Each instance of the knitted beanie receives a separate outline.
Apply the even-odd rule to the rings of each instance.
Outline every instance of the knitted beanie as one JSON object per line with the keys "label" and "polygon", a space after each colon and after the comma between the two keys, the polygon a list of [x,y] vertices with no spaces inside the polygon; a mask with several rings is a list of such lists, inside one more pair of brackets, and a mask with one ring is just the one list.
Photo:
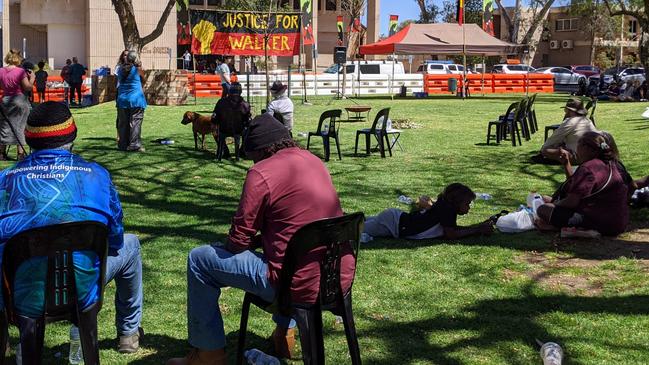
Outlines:
{"label": "knitted beanie", "polygon": [[272,116],[266,113],[264,113],[254,118],[249,126],[247,136],[244,142],[245,150],[249,152],[262,149],[278,142],[282,140],[290,138],[289,132],[283,124],[278,121]]}
{"label": "knitted beanie", "polygon": [[27,125],[25,129],[25,138],[28,145],[32,148],[37,150],[57,148],[66,144],[73,142],[77,134],[77,129],[72,116],[67,106],[61,103],[52,101],[47,101],[32,109],[27,120]]}

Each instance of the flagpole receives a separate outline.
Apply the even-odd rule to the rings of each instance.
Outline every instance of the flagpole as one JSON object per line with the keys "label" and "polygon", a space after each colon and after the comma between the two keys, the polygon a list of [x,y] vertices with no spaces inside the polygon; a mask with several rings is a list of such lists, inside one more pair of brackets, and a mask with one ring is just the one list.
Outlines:
{"label": "flagpole", "polygon": [[466,81],[467,83],[466,74],[467,67],[466,60],[466,47],[465,32],[464,11],[464,5],[462,8],[462,18],[463,22],[461,26],[462,26],[463,40],[463,64],[464,68],[463,73],[462,94],[463,101],[466,97],[466,92],[468,88],[467,89]]}

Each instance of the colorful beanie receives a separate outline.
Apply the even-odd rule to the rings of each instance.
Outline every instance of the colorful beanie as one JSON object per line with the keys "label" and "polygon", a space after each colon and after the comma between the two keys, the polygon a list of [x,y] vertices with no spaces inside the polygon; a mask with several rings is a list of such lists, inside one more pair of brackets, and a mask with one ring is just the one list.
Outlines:
{"label": "colorful beanie", "polygon": [[72,142],[76,139],[77,129],[72,116],[67,106],[62,103],[51,101],[47,101],[34,108],[30,113],[25,130],[25,138],[27,143],[31,148],[39,150],[56,148]]}

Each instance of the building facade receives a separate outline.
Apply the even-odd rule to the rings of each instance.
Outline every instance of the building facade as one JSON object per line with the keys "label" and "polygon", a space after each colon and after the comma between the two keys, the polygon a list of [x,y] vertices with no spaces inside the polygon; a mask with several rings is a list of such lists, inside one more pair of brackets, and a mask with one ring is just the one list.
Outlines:
{"label": "building facade", "polygon": [[[114,67],[120,53],[124,48],[121,29],[117,15],[110,0],[4,0],[2,11],[2,34],[3,56],[11,48],[24,50],[29,60],[34,61],[46,60],[52,68],[60,69],[68,58],[76,57],[91,70],[103,66]],[[341,0],[314,0],[313,26],[317,44],[317,65],[328,65],[332,63],[333,50],[337,42],[336,16],[343,15]],[[177,41],[176,12],[172,11],[164,26],[162,35],[143,48],[141,58],[145,69],[176,69],[179,55]],[[133,2],[135,16],[141,36],[149,34],[155,27],[168,0],[138,0]],[[366,42],[376,42],[379,36],[379,0],[368,0],[366,12],[367,23]],[[189,0],[190,9],[220,9],[223,5],[223,0]],[[299,0],[282,0],[282,5],[299,11]],[[314,64],[313,50],[307,49],[306,65],[310,67]],[[283,64],[295,63],[291,58],[281,60]],[[345,16],[344,22],[348,25],[349,19]]]}

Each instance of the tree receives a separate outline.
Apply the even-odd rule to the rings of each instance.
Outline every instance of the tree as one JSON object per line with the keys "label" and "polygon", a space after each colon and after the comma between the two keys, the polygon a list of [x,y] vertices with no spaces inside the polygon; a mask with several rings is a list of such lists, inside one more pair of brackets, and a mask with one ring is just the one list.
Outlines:
{"label": "tree", "polygon": [[634,17],[637,21],[641,32],[640,34],[638,50],[640,61],[644,68],[645,72],[645,78],[649,80],[649,15],[646,11],[649,6],[649,0],[603,0],[611,16],[624,15]]}
{"label": "tree", "polygon": [[583,32],[587,34],[592,44],[589,62],[593,64],[596,58],[596,53],[595,41],[597,38],[606,39],[614,39],[619,33],[621,17],[614,17],[610,16],[602,1],[603,0],[572,0],[569,10],[570,15],[578,17],[579,21],[579,27]]}
{"label": "tree", "polygon": [[[464,23],[474,23],[482,26],[482,10],[483,0],[464,0]],[[441,14],[442,19],[444,22],[451,23],[456,22],[457,16],[457,1],[453,0],[445,0],[442,7]]]}
{"label": "tree", "polygon": [[163,11],[161,16],[154,30],[149,34],[141,38],[137,24],[133,7],[132,0],[111,0],[120,22],[125,49],[136,50],[139,54],[146,44],[150,43],[159,37],[162,33],[165,24],[171,11],[174,7],[176,0],[168,0],[167,4]]}
{"label": "tree", "polygon": [[435,23],[440,14],[440,10],[438,6],[431,0],[415,0],[420,8],[420,15],[418,23]]}
{"label": "tree", "polygon": [[344,15],[349,18],[348,31],[346,36],[347,40],[347,55],[353,57],[359,53],[359,51],[365,31],[363,27],[359,24],[355,24],[355,22],[359,22],[362,14],[367,5],[367,0],[341,0],[341,9]]}
{"label": "tree", "polygon": [[[524,19],[522,16],[523,8],[523,4],[522,0],[515,0],[515,4],[511,15],[502,4],[502,0],[495,0],[501,14],[501,18],[505,23],[508,30],[509,41],[513,43],[517,43],[528,46],[530,50],[528,57],[532,59],[538,40],[534,38],[538,28],[547,18],[549,11],[555,0],[530,0],[529,9],[531,13],[529,18]],[[523,49],[519,49],[519,57],[523,57]],[[521,29],[525,29],[522,37],[520,37]]]}

